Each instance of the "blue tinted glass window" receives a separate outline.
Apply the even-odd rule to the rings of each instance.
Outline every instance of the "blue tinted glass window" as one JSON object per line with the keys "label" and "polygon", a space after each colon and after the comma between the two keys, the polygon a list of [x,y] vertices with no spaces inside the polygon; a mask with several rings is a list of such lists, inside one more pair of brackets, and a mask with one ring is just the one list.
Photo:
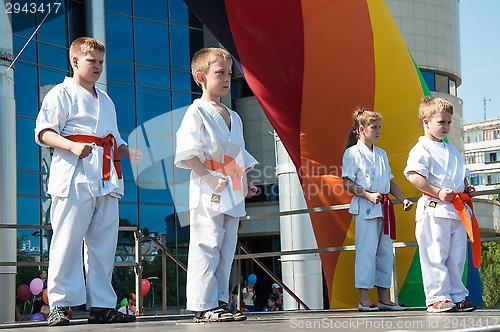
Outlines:
{"label": "blue tinted glass window", "polygon": [[189,36],[189,32],[188,28],[186,28],[171,26],[170,30],[172,53],[172,68],[190,71],[190,53]]}
{"label": "blue tinted glass window", "polygon": [[24,195],[40,196],[40,174],[29,173],[21,172],[17,172],[17,194]]}
{"label": "blue tinted glass window", "polygon": [[[137,202],[137,186],[135,182],[127,181],[125,181],[124,186],[125,186],[124,190],[125,194],[124,195],[121,199],[122,202],[130,202],[134,203]],[[123,161],[125,159],[122,159],[122,163]]]}
{"label": "blue tinted glass window", "polygon": [[137,73],[137,85],[149,86],[167,89],[170,88],[170,70],[158,68],[156,67],[152,67],[137,65],[136,69]]}
{"label": "blue tinted glass window", "polygon": [[[28,43],[23,51],[19,57],[17,61],[19,61],[24,60],[29,62],[36,63],[36,44],[32,39],[32,41]],[[23,38],[13,36],[13,41],[14,55],[17,56],[28,40]],[[17,69],[17,64],[16,67]]]}
{"label": "blue tinted glass window", "polygon": [[141,203],[169,203],[173,204],[173,200],[169,189],[162,190],[154,189],[146,189],[140,188],[139,190]]}
{"label": "blue tinted glass window", "polygon": [[40,84],[40,93],[42,97],[55,85],[61,83],[68,74],[67,72],[64,72],[52,69],[44,69],[40,68],[39,70]]}
{"label": "blue tinted glass window", "polygon": [[35,198],[17,197],[17,220],[18,224],[31,224],[35,225],[40,224],[40,198]]}
{"label": "blue tinted glass window", "polygon": [[14,86],[16,106],[16,113],[26,115],[37,116],[39,108],[38,97],[38,87],[37,70],[35,65],[28,64],[17,61],[15,69],[15,82]]}
{"label": "blue tinted glass window", "polygon": [[132,7],[131,0],[106,0],[105,3],[105,10],[108,11],[120,13],[130,15],[132,14]]}
{"label": "blue tinted glass window", "polygon": [[422,75],[429,89],[429,90],[434,91],[436,90],[435,85],[435,76],[433,72],[421,71]]}
{"label": "blue tinted glass window", "polygon": [[192,103],[193,99],[191,94],[189,93],[173,92],[172,95],[173,100],[172,105],[173,103],[173,108],[175,109],[183,107],[188,106]]}
{"label": "blue tinted glass window", "polygon": [[41,43],[38,43],[39,59],[40,64],[60,69],[65,70],[69,70],[69,59],[68,50],[64,48],[56,47]]}
{"label": "blue tinted glass window", "polygon": [[191,81],[192,77],[190,72],[184,72],[172,71],[172,79],[173,89],[178,90],[186,91],[190,91],[191,89]]}
{"label": "blue tinted glass window", "polygon": [[153,22],[137,19],[134,20],[135,28],[135,39],[136,61],[137,63],[146,64],[163,67],[170,67],[170,63],[168,41],[168,28],[167,24]]}
{"label": "blue tinted glass window", "polygon": [[169,1],[170,13],[170,23],[188,26],[189,24],[188,8],[186,4],[181,0],[171,0]]}
{"label": "blue tinted glass window", "polygon": [[[54,2],[53,0],[49,1],[43,1],[44,6],[38,1],[39,5],[38,6],[37,19],[39,25],[46,15],[47,17],[37,32],[37,40],[67,47],[68,46],[67,25],[67,17],[66,19],[67,10],[63,1],[59,7],[52,7],[49,15],[48,13],[48,9]],[[45,9],[45,13],[41,11]]]}
{"label": "blue tinted glass window", "polygon": [[168,18],[167,11],[167,0],[150,0],[146,1],[140,0],[134,0],[134,16],[165,22],[167,22]]}
{"label": "blue tinted glass window", "polygon": [[120,131],[127,131],[129,132],[136,128],[135,115],[135,94],[133,86],[109,82],[107,88],[107,92],[113,101],[115,105],[117,117],[118,127]]}
{"label": "blue tinted glass window", "polygon": [[24,5],[28,6],[28,3],[33,3],[36,1],[30,0],[18,0],[14,1],[11,1],[12,5],[12,33],[28,37],[32,34],[36,27],[35,14],[30,12],[22,11]]}
{"label": "blue tinted glass window", "polygon": [[140,218],[141,222],[140,227],[143,228],[147,227],[150,232],[154,232],[165,233],[165,217],[173,213],[173,206],[160,206],[144,205],[140,205]]}
{"label": "blue tinted glass window", "polygon": [[16,119],[16,144],[19,149],[16,149],[17,159],[17,168],[22,170],[39,171],[40,168],[39,163],[39,146],[34,141],[35,118],[28,118],[17,116]]}
{"label": "blue tinted glass window", "polygon": [[133,62],[134,59],[133,54],[132,20],[133,18],[106,13],[106,44],[107,58],[110,59],[120,60],[129,62]]}
{"label": "blue tinted glass window", "polygon": [[166,112],[170,111],[170,95],[169,91],[165,90],[161,90],[150,88],[137,87],[136,98],[137,102],[138,122],[140,124],[157,116]]}
{"label": "blue tinted glass window", "polygon": [[119,206],[119,215],[120,219],[125,219],[134,224],[138,225],[138,205],[136,204],[128,204],[120,203]]}
{"label": "blue tinted glass window", "polygon": [[107,74],[108,80],[126,83],[134,83],[134,68],[133,64],[131,64],[109,60],[106,64],[107,66]]}

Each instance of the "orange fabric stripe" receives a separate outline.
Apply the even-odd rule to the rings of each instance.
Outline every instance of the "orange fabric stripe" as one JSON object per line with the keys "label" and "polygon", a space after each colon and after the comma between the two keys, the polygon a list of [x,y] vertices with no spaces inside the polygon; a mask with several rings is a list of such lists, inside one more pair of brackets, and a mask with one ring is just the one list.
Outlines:
{"label": "orange fabric stripe", "polygon": [[231,177],[233,185],[233,190],[242,190],[241,180],[243,176],[243,171],[240,166],[236,163],[235,159],[227,155],[223,155],[223,162],[218,162],[210,159],[206,159],[203,164],[205,168],[224,174]]}
{"label": "orange fabric stripe", "polygon": [[[464,193],[457,193],[454,194],[451,202],[455,208],[459,217],[462,222],[470,240],[472,245],[472,256],[474,267],[478,268],[480,267],[481,255],[482,248],[481,247],[480,234],[478,222],[473,210],[473,206],[471,198],[468,194]],[[465,207],[464,203],[470,207],[471,211],[471,217],[470,219]],[[424,193],[424,195],[438,200],[440,199],[430,194]]]}
{"label": "orange fabric stripe", "polygon": [[102,180],[109,180],[111,171],[111,145],[114,149],[114,158],[113,162],[119,179],[122,179],[122,172],[121,167],[120,156],[115,137],[111,134],[108,134],[105,138],[101,138],[89,135],[72,135],[64,137],[74,142],[87,143],[87,144],[94,143],[99,146],[104,147],[103,166],[103,175]]}

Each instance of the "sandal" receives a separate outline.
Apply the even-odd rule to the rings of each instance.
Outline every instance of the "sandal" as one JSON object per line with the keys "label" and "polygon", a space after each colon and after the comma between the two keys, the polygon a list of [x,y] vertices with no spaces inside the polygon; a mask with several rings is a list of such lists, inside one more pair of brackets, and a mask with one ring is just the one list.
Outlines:
{"label": "sandal", "polygon": [[195,313],[194,322],[196,323],[213,322],[217,322],[234,321],[233,315],[230,313],[221,308],[211,309],[213,310],[204,311],[200,311]]}
{"label": "sandal", "polygon": [[239,310],[235,309],[230,309],[228,312],[232,314],[233,316],[234,321],[243,321],[247,319],[247,316],[240,312]]}
{"label": "sandal", "polygon": [[134,315],[130,315],[124,314],[114,309],[105,309],[101,310],[90,310],[90,316],[88,319],[88,324],[99,324],[120,323],[124,323],[133,322],[137,319]]}

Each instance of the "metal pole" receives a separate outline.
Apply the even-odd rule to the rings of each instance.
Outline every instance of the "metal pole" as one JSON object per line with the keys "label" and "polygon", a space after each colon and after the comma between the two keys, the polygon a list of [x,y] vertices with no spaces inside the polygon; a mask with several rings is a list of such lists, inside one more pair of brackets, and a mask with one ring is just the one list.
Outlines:
{"label": "metal pole", "polygon": [[[17,224],[16,191],[16,144],[14,82],[13,70],[7,71],[14,58],[13,53],[11,20],[4,7],[0,12],[0,224]],[[0,298],[4,309],[0,310],[0,323],[15,321],[15,279],[17,270],[16,266],[0,266]],[[16,252],[17,231],[13,229],[0,228],[0,262],[17,262]]]}
{"label": "metal pole", "polygon": [[166,263],[167,265],[166,256],[167,258],[166,253],[162,251],[162,314],[167,314],[167,277],[166,272],[167,274]]}

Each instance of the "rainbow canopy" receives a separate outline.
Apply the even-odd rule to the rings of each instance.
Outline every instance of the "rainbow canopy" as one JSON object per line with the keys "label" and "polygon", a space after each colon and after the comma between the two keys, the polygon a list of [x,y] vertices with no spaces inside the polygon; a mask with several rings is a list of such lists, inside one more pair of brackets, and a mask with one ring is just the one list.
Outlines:
{"label": "rainbow canopy", "polygon": [[[257,0],[247,1],[213,0],[209,1],[183,0],[233,56],[266,115],[282,141],[300,175],[308,208],[350,203],[351,197],[342,190],[341,163],[345,140],[352,126],[352,113],[356,107],[373,109],[383,114],[383,129],[379,145],[387,152],[395,180],[408,197],[415,197],[419,194],[402,175],[408,153],[422,130],[418,121],[417,110],[422,97],[430,94],[408,51],[396,25],[383,0]],[[320,254],[329,291],[331,307],[355,307],[358,303],[354,293],[354,252]],[[317,242],[319,248],[354,244],[354,229],[352,217],[346,210],[310,214]],[[423,296],[418,261],[415,257],[415,247],[397,249],[397,278],[400,291],[399,298],[410,305],[423,305]],[[398,221],[397,241],[414,241],[414,213],[403,213],[400,207],[396,212]],[[330,188],[315,195],[308,195],[310,188]]]}

